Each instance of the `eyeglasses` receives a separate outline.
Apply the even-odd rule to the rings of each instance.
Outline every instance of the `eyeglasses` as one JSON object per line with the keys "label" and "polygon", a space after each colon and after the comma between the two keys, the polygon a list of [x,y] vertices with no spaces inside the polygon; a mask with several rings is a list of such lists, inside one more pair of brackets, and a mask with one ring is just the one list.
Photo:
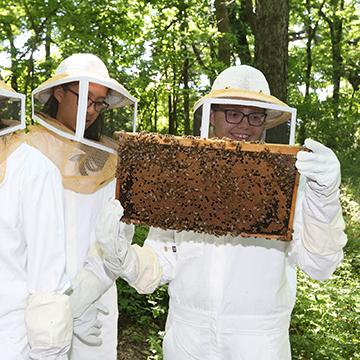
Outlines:
{"label": "eyeglasses", "polygon": [[225,121],[231,124],[240,124],[244,119],[246,117],[250,126],[258,127],[263,125],[266,119],[267,114],[265,113],[255,112],[247,114],[244,113],[238,110],[228,109],[216,109],[215,107],[214,111],[219,112],[224,112],[225,116]]}
{"label": "eyeglasses", "polygon": [[[95,111],[99,113],[105,110],[109,107],[109,104],[107,102],[103,101],[95,101],[88,97],[87,109],[89,109],[93,104],[94,106]],[[79,94],[73,90],[69,88],[68,88],[64,90],[67,91],[68,91],[74,94],[77,98],[77,103],[79,99]]]}

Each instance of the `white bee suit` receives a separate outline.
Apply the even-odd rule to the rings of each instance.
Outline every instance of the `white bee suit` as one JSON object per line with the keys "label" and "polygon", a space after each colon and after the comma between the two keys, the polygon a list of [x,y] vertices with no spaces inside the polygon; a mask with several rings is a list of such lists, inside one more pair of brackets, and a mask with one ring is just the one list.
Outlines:
{"label": "white bee suit", "polygon": [[[314,278],[322,280],[328,278],[342,260],[343,254],[341,249],[346,240],[342,218],[332,228],[337,239],[326,238],[321,241],[334,241],[336,250],[333,254],[323,255],[310,252],[303,245],[303,229],[305,225],[303,217],[304,185],[303,180],[300,185],[294,224],[294,238],[291,242],[235,237],[218,237],[190,232],[180,232],[151,229],[145,244],[156,252],[162,269],[161,283],[169,283],[170,304],[163,347],[165,360],[188,360],[192,359],[211,360],[289,360],[291,356],[288,332],[291,313],[295,303],[296,291],[296,270],[297,266]],[[333,205],[334,211],[340,211],[336,200]],[[323,224],[323,231],[330,227]]]}
{"label": "white bee suit", "polygon": [[[110,198],[114,196],[115,190],[115,180],[91,194],[81,194],[70,190],[64,189],[65,206],[65,215],[66,233],[68,254],[67,257],[67,272],[71,278],[74,278],[84,265],[89,270],[97,274],[98,278],[102,276],[101,272],[102,264],[90,263],[86,262],[90,246],[94,239],[94,229],[99,213]],[[71,355],[71,360],[96,360],[100,359],[105,360],[115,360],[117,357],[116,353],[118,312],[117,301],[117,293],[115,283],[105,294],[101,296],[99,300],[109,311],[108,315],[99,313],[98,318],[102,323],[101,335],[102,341],[102,345],[98,346],[89,346],[74,337]],[[104,278],[104,282],[109,281],[108,279]]]}
{"label": "white bee suit", "polygon": [[[72,54],[62,61],[57,68],[54,75],[33,91],[33,119],[42,125],[31,127],[28,138],[34,146],[41,150],[58,168],[62,175],[65,204],[65,222],[67,250],[67,271],[72,281],[72,291],[70,299],[74,317],[74,335],[70,359],[75,360],[112,360],[116,360],[117,328],[118,313],[117,306],[117,292],[113,279],[109,277],[105,271],[102,260],[95,251],[95,226],[99,213],[107,202],[115,196],[116,143],[105,135],[107,120],[117,123],[118,117],[123,120],[127,118],[127,106],[133,106],[131,116],[133,123],[136,116],[137,100],[131,96],[123,86],[110,77],[105,64],[95,54]],[[107,308],[109,315],[101,311],[103,307]],[[94,307],[100,312],[91,312]]]}
{"label": "white bee suit", "polygon": [[[36,359],[67,359],[66,353],[69,348],[72,334],[72,318],[67,296],[63,294],[69,285],[65,275],[65,253],[61,177],[56,167],[37,150],[23,143],[14,150],[6,160],[6,173],[0,185],[0,339],[1,360]],[[51,337],[51,342],[45,342]]]}
{"label": "white bee suit", "polygon": [[[27,142],[34,145],[43,153],[47,155],[60,170],[62,175],[65,222],[66,252],[66,272],[72,282],[73,288],[79,274],[85,270],[87,275],[94,274],[98,282],[102,283],[104,289],[110,289],[105,293],[95,291],[96,295],[102,295],[99,300],[109,310],[109,314],[98,313],[98,318],[102,323],[101,334],[102,344],[98,346],[86,344],[74,336],[72,344],[70,359],[75,360],[90,359],[116,360],[116,355],[118,310],[117,305],[117,293],[115,284],[105,272],[102,261],[98,256],[91,256],[91,246],[95,240],[94,230],[99,213],[107,202],[114,196],[116,183],[114,178],[95,190],[95,184],[90,193],[80,193],[83,184],[81,176],[71,175],[78,171],[79,158],[84,152],[82,145],[62,138],[48,131],[40,126],[32,126],[27,136]],[[91,298],[94,289],[87,284],[82,289],[85,299],[89,293]],[[84,176],[87,185],[91,182]],[[68,188],[71,183],[74,190]],[[95,296],[91,301],[97,300]],[[113,161],[112,156],[108,161]],[[97,177],[94,183],[99,181]]]}

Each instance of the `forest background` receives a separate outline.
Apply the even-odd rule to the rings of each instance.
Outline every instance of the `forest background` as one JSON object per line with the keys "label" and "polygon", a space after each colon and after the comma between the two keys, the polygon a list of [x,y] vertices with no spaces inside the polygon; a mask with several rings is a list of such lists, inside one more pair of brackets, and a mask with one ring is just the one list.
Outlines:
{"label": "forest background", "polygon": [[[311,137],[332,148],[341,160],[343,178],[341,199],[346,217],[348,240],[344,262],[327,282],[315,282],[302,273],[298,273],[298,294],[290,330],[293,359],[360,359],[359,340],[359,302],[360,172],[360,59],[359,55],[360,25],[359,19],[360,5],[358,0],[194,0],[92,0],[0,0],[0,77],[16,90],[26,94],[29,108],[31,91],[49,77],[63,58],[77,52],[90,52],[96,54],[106,63],[111,75],[123,84],[139,100],[138,129],[180,135],[192,133],[192,107],[195,101],[209,91],[211,84],[219,72],[230,65],[242,63],[253,65],[263,71],[269,82],[272,94],[298,109],[297,143],[302,144],[305,138]],[[167,310],[167,297],[166,286],[149,296],[141,296],[119,280],[119,359],[161,359],[161,342]],[[268,135],[268,141],[286,142],[288,128],[286,124]],[[109,130],[131,129],[130,120],[108,125]],[[136,233],[136,242],[142,244],[148,229],[139,227]]]}

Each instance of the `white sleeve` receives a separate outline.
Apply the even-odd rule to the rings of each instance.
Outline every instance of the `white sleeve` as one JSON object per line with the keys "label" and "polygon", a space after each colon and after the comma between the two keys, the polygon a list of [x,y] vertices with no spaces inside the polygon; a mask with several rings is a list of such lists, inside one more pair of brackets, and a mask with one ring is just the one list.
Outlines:
{"label": "white sleeve", "polygon": [[69,282],[65,274],[66,257],[63,200],[63,190],[60,175],[54,167],[39,173],[26,181],[22,190],[22,213],[25,239],[27,246],[28,257],[27,268],[29,293],[35,293],[56,292],[63,293],[69,286]]}
{"label": "white sleeve", "polygon": [[171,230],[164,230],[157,228],[150,228],[148,236],[143,245],[150,246],[157,256],[161,271],[160,284],[164,284],[169,282],[174,279],[176,267],[177,261],[177,256],[175,238],[175,231]]}
{"label": "white sleeve", "polygon": [[64,293],[70,285],[65,273],[66,254],[65,247],[63,203],[62,196],[63,190],[60,175],[55,167],[50,166],[50,163],[44,163],[50,167],[43,167],[40,171],[36,171],[36,164],[32,164],[34,171],[27,173],[27,177],[22,186],[22,214],[23,231],[26,243],[28,256],[27,263],[27,281],[30,294],[25,314],[25,320],[30,348],[29,359],[66,359],[70,347],[72,335],[72,315],[70,310],[69,299]]}
{"label": "white sleeve", "polygon": [[306,187],[305,179],[301,177],[300,181],[295,211],[293,239],[290,244],[288,255],[291,261],[312,278],[318,280],[325,280],[331,276],[343,258],[343,253],[342,248],[346,245],[347,238],[344,232],[345,225],[342,216],[342,212],[339,200],[339,191],[330,198],[314,198],[314,194]]}
{"label": "white sleeve", "polygon": [[72,313],[70,307],[69,297],[63,294],[49,293],[37,293],[29,296],[28,304],[25,313],[25,319],[28,341],[30,346],[29,359],[34,360],[64,360],[68,358],[67,356],[71,343],[73,331],[73,326]]}

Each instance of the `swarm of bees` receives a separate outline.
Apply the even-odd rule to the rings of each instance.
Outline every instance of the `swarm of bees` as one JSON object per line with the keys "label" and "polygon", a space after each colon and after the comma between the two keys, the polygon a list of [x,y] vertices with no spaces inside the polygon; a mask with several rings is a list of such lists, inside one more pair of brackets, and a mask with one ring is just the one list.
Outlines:
{"label": "swarm of bees", "polygon": [[255,237],[284,240],[291,240],[292,232],[292,221],[298,182],[298,174],[295,167],[296,154],[301,148],[289,146],[239,142],[227,139],[202,139],[190,136],[180,137],[147,133],[135,134],[121,132],[117,134],[119,141],[117,179],[117,196],[124,208],[123,222],[142,224],[167,229],[203,232],[219,236],[223,235]]}

